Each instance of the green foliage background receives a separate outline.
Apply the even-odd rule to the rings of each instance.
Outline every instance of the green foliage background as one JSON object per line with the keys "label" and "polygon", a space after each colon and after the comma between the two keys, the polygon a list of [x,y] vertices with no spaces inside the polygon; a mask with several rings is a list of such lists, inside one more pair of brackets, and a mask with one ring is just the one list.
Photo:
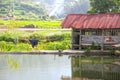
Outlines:
{"label": "green foliage background", "polygon": [[90,4],[91,6],[88,11],[88,13],[101,13],[114,12],[120,12],[120,0],[90,0]]}

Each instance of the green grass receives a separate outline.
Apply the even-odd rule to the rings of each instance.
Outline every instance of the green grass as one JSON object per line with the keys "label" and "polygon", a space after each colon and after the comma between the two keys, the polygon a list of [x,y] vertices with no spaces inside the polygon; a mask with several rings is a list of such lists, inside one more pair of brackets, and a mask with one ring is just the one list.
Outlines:
{"label": "green grass", "polygon": [[[68,49],[69,49],[70,41],[71,36],[69,31],[61,31],[57,30],[53,32],[52,30],[42,31],[29,32],[21,31],[11,31],[13,30],[10,31],[0,32],[0,52],[15,51],[24,51],[39,50],[56,50],[63,49],[61,50]],[[32,48],[29,41],[31,39],[35,39],[39,40],[39,42],[37,46],[36,45],[34,49],[32,49]]]}
{"label": "green grass", "polygon": [[[10,28],[9,30],[7,31],[1,31],[0,34],[0,42],[1,46],[0,48],[0,52],[7,51],[31,51],[32,49],[32,48],[29,41],[31,39],[35,39],[39,40],[39,42],[37,46],[35,46],[34,50],[50,50],[69,49],[71,34],[70,36],[70,31],[61,31],[58,29],[62,27],[60,27],[61,21],[34,21],[30,20],[28,21],[12,20],[0,20],[0,25],[1,23],[2,27],[5,26],[6,28]],[[12,28],[25,27],[23,26],[28,25],[31,24],[35,25],[36,28],[43,28],[47,29],[56,28],[59,30],[50,30],[38,31],[30,32],[20,31],[16,31],[12,29],[11,28]]]}
{"label": "green grass", "polygon": [[11,28],[24,27],[26,25],[32,24],[38,28],[49,28],[47,29],[52,28],[62,28],[60,27],[61,21],[34,21],[36,20],[32,21],[24,21],[20,20],[22,21],[18,20],[0,20],[0,25],[3,25],[8,27],[6,28]]}

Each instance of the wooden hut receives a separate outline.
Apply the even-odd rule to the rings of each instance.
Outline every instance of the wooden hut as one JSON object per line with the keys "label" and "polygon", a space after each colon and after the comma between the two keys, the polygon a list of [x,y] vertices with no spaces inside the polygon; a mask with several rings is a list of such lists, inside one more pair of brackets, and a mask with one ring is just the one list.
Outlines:
{"label": "wooden hut", "polygon": [[62,23],[62,28],[72,28],[72,48],[73,50],[77,49],[81,49],[91,47],[91,46],[95,48],[93,49],[97,48],[102,50],[107,49],[113,49],[120,50],[120,13],[101,13],[99,14],[71,14],[67,15],[63,22]]}

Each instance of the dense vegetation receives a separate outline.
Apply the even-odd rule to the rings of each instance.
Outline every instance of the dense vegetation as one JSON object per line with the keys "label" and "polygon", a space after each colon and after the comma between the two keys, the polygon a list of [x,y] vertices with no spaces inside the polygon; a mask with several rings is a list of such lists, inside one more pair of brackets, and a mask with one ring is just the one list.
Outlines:
{"label": "dense vegetation", "polygon": [[88,13],[101,13],[114,12],[120,12],[120,1],[118,0],[90,0],[91,7],[89,9]]}
{"label": "dense vegetation", "polygon": [[[1,31],[0,34],[0,50],[1,52],[6,51],[29,51],[33,50],[32,46],[31,45],[29,40],[37,40],[39,41],[37,46],[34,47],[34,51],[35,50],[50,50],[69,49],[70,41],[70,33],[71,32],[67,31],[62,30],[64,31],[58,30],[62,27],[60,27],[61,21],[35,21],[31,20],[27,21],[19,20],[1,20],[0,25],[1,28],[7,28],[9,29],[5,31]],[[33,31],[15,31],[14,28],[40,28],[44,29],[49,29],[47,30]],[[49,30],[50,29],[52,28],[53,29],[53,28],[57,30]]]}
{"label": "dense vegetation", "polygon": [[7,51],[31,51],[33,49],[29,41],[30,40],[36,40],[40,41],[37,43],[39,44],[35,46],[34,49],[35,50],[50,50],[69,49],[70,39],[70,32],[66,31],[68,32],[64,31],[53,31],[55,32],[48,30],[50,31],[42,31],[38,32],[40,31],[36,32],[38,31],[32,32],[23,32],[25,31],[21,32],[22,31],[18,32],[20,31],[14,31],[0,32],[1,36],[0,34],[0,52]]}
{"label": "dense vegetation", "polygon": [[31,3],[19,2],[14,2],[14,3],[10,1],[5,1],[7,2],[1,2],[0,5],[1,9],[0,7],[0,16],[3,17],[5,18],[3,19],[9,19],[9,17],[14,17],[16,19],[23,20],[27,20],[30,19],[28,20],[33,19],[31,20],[35,19],[33,20],[38,19],[39,20],[44,19],[45,20],[47,16],[46,12],[45,11],[42,7]]}

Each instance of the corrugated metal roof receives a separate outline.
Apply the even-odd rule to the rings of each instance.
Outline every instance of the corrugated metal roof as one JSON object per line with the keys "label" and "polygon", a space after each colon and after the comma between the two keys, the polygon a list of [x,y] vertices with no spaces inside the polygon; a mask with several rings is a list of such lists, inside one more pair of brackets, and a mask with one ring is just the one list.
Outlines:
{"label": "corrugated metal roof", "polygon": [[99,14],[71,14],[67,15],[63,22],[62,23],[62,28],[68,28],[72,27],[81,29],[90,28],[98,29],[113,28],[120,28],[120,13],[104,13],[106,14],[101,13]]}

